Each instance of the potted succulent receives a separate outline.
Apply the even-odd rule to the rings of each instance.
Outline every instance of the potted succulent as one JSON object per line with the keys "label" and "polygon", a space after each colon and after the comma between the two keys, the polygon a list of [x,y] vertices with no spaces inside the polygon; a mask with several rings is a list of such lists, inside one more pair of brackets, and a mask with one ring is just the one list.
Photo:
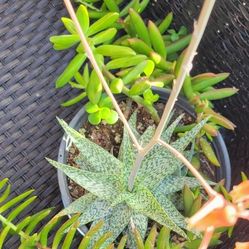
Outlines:
{"label": "potted succulent", "polygon": [[[69,0],[65,2],[72,18],[63,20],[71,35],[51,38],[55,48],[60,49],[68,48],[81,41],[77,48],[77,54],[56,82],[59,88],[69,82],[71,86],[84,90],[82,94],[63,105],[68,106],[87,96],[89,100],[84,109],[89,113],[88,120],[93,124],[98,124],[103,120],[109,124],[114,124],[120,116],[125,128],[118,159],[87,139],[62,121],[60,122],[66,132],[67,136],[80,151],[78,158],[80,169],[68,166],[62,163],[49,160],[51,164],[63,172],[86,190],[85,195],[69,205],[61,214],[69,214],[83,212],[79,222],[84,225],[104,218],[106,222],[99,235],[103,235],[107,230],[111,230],[112,234],[110,241],[114,241],[125,229],[129,232],[129,248],[135,248],[134,228],[144,237],[146,232],[149,219],[172,230],[185,238],[193,236],[195,241],[199,237],[190,230],[188,236],[184,230],[188,229],[182,215],[173,204],[172,194],[183,190],[185,185],[195,188],[202,185],[211,197],[219,196],[207,183],[203,177],[181,153],[185,155],[191,159],[194,149],[188,149],[189,144],[197,137],[198,145],[210,161],[220,167],[220,162],[204,135],[211,140],[218,135],[217,129],[218,125],[233,129],[234,125],[224,117],[212,110],[212,100],[230,96],[235,93],[236,89],[215,89],[211,87],[224,79],[227,75],[204,74],[194,77],[189,76],[190,66],[213,6],[206,2],[192,38],[190,36],[177,40],[177,44],[166,46],[159,28],[151,21],[147,28],[138,13],[130,7],[128,16],[116,23],[119,14],[111,12],[106,14],[90,26],[88,16],[90,12],[82,5],[75,14]],[[112,93],[123,94],[145,108],[159,125],[157,129],[151,126],[147,128],[142,135],[137,133],[134,114],[128,123]],[[184,94],[195,107],[196,119],[191,125],[184,125],[178,128],[181,137],[172,142],[171,137],[180,121],[179,117],[166,129],[165,127],[182,86]],[[153,86],[164,87],[171,82],[173,89],[163,112],[161,120],[154,104],[160,98]],[[113,42],[113,38],[120,27],[124,27],[128,33]],[[89,74],[89,66],[85,64],[83,75],[78,71],[85,61],[87,56],[94,68]],[[161,23],[161,30],[165,31],[172,19],[169,14]],[[79,113],[81,120],[74,120],[75,124],[83,121],[87,118],[83,110]],[[176,52],[188,45],[190,40],[190,45],[179,57],[175,63],[177,56]],[[171,39],[177,39],[183,31],[177,33],[170,30]],[[165,51],[174,51],[167,62]],[[106,7],[111,8],[117,5],[110,5],[110,1],[105,1]],[[106,44],[98,46],[99,43],[105,43],[111,40],[115,45]],[[186,176],[189,170],[197,178]],[[182,162],[186,165],[188,170],[182,168]],[[102,93],[104,87],[108,97]],[[74,77],[76,82],[69,81]],[[170,188],[174,192],[167,192]],[[138,10],[142,9],[140,4]],[[84,32],[88,35],[87,39]],[[60,154],[63,159],[64,155]]]}
{"label": "potted succulent", "polygon": [[[122,141],[117,156],[87,139],[83,134],[66,124],[63,120],[58,120],[66,133],[67,149],[74,144],[79,150],[77,157],[79,168],[48,159],[51,164],[62,171],[85,189],[84,195],[72,203],[49,221],[44,227],[38,228],[38,224],[50,214],[50,208],[33,215],[25,217],[17,223],[13,220],[36,199],[30,190],[10,200],[10,186],[7,179],[0,180],[0,221],[2,225],[0,236],[0,248],[2,248],[7,235],[15,233],[20,239],[20,249],[43,249],[70,248],[79,225],[90,224],[90,228],[80,242],[78,249],[95,248],[137,248],[192,248],[206,249],[209,245],[216,245],[222,232],[226,231],[230,234],[239,217],[249,221],[249,182],[246,175],[242,173],[242,183],[235,187],[228,193],[221,183],[212,188],[215,183],[205,178],[194,163],[193,155],[201,150],[208,160],[217,167],[226,165],[226,160],[222,160],[225,152],[216,148],[222,144],[217,125],[232,129],[234,125],[224,117],[212,110],[211,100],[229,96],[235,93],[237,89],[226,89],[216,90],[210,87],[228,75],[205,74],[194,77],[190,76],[191,64],[215,2],[210,0],[205,2],[199,19],[195,26],[193,35],[177,42],[177,46],[170,44],[167,50],[159,29],[167,29],[171,18],[170,14],[158,27],[150,21],[147,29],[137,12],[142,11],[150,1],[131,1],[121,12],[118,5],[123,6],[123,1],[106,0],[103,5],[100,1],[81,1],[90,8],[90,13],[82,5],[76,14],[69,0],[64,0],[72,19],[64,19],[65,25],[72,34],[66,37],[52,39],[57,49],[63,49],[69,47],[80,39],[81,43],[77,49],[78,54],[59,78],[57,83],[62,85],[73,77],[77,82],[69,82],[72,86],[87,90],[78,97],[64,105],[69,105],[88,96],[89,101],[72,123],[77,128],[78,124],[86,120],[85,109],[89,114],[88,119],[93,125],[103,121],[111,125],[117,122],[118,116],[123,123],[124,128]],[[129,121],[116,100],[124,99],[122,95],[115,99],[113,93],[122,93],[127,97],[142,106],[152,115],[154,121],[141,130],[136,121],[142,108],[137,111],[130,105]],[[126,27],[129,37],[120,37],[119,41],[121,45],[106,45],[96,48],[96,41],[107,42],[120,27]],[[105,66],[103,56],[112,58],[109,65],[128,64],[129,68],[113,72]],[[195,107],[196,116],[183,99],[179,100],[174,112],[172,112],[182,87],[186,97]],[[178,55],[174,53],[166,58],[166,51],[174,51],[190,40],[189,46],[174,63]],[[100,32],[99,28],[108,26],[115,23],[114,28],[96,35],[93,39],[87,39],[83,31],[89,31],[88,36]],[[85,67],[83,75],[77,72],[87,56],[91,62],[93,69],[89,76],[89,66]],[[153,86],[165,87],[165,81],[174,79],[171,92],[156,90]],[[169,31],[170,39],[177,39],[186,32],[183,27],[179,32]],[[125,16],[129,9],[129,15],[116,24],[117,13],[105,13],[109,10],[120,12],[120,16]],[[180,108],[188,115],[191,123],[180,123],[183,118],[179,113]],[[127,61],[128,56],[137,56],[141,50],[144,56],[136,57],[137,65]],[[90,33],[88,13],[95,19],[105,18],[92,24]],[[76,214],[67,221],[60,225],[60,216]],[[236,249],[249,248],[249,243],[236,243]],[[167,102],[161,110],[155,103],[159,100]],[[208,144],[208,139],[213,141],[214,149]],[[102,85],[108,95],[102,95]],[[168,71],[174,75],[164,75],[164,71]],[[55,232],[54,237],[49,236],[51,232]]]}
{"label": "potted succulent", "polygon": [[[149,1],[143,1],[136,5],[133,0],[125,6],[122,0],[118,5],[112,1],[112,4],[104,2],[101,6],[87,3],[82,0],[83,5],[78,8],[76,14],[82,29],[86,34],[91,48],[111,90],[114,95],[122,93],[130,99],[146,109],[158,124],[159,116],[154,104],[160,96],[155,91],[170,90],[174,80],[179,73],[185,51],[181,52],[190,42],[191,36],[187,34],[187,29],[183,25],[178,32],[170,28],[173,17],[171,12],[164,19],[158,22],[158,27],[150,20],[147,26],[138,13],[143,11]],[[80,101],[87,102],[85,109],[88,114],[88,119],[91,124],[98,125],[102,120],[110,125],[117,122],[118,116],[109,98],[103,91],[103,87],[94,70],[89,69],[89,64],[84,64],[86,56],[80,43],[80,37],[71,19],[63,17],[62,21],[70,34],[51,37],[51,41],[57,50],[67,49],[77,44],[76,55],[56,81],[56,87],[60,88],[67,84],[74,88],[80,89],[81,93],[77,97],[62,104],[64,106],[69,106]],[[218,132],[219,126],[234,130],[234,124],[212,109],[213,105],[211,101],[230,96],[238,91],[234,88],[213,89],[213,86],[227,78],[229,74],[225,73],[217,74],[205,73],[195,76],[187,76],[184,82],[182,94],[195,106],[196,118],[192,124],[176,128],[180,132],[184,132],[192,128],[195,123],[211,114],[212,116],[201,132],[211,141],[215,140],[216,147],[223,148],[221,153],[216,151],[217,157],[223,157],[221,169],[227,168],[221,175],[225,176],[229,188],[230,176],[230,164],[227,159],[227,151]],[[199,145],[210,161],[217,166],[221,163],[215,158],[215,152],[209,153],[212,148],[203,136]],[[65,163],[64,149],[60,148],[60,158]],[[83,74],[79,71],[83,64]],[[222,143],[217,144],[217,140]],[[97,6],[99,7],[96,13]]]}

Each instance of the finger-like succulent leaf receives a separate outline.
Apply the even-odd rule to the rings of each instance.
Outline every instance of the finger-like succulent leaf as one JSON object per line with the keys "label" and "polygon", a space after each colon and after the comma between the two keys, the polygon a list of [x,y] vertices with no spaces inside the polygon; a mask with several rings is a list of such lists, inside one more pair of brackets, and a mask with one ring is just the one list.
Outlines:
{"label": "finger-like succulent leaf", "polygon": [[176,141],[172,143],[172,146],[177,149],[177,150],[182,152],[194,139],[196,136],[207,122],[209,119],[209,117],[203,120],[199,123],[192,129],[188,132],[182,137],[180,138]]}

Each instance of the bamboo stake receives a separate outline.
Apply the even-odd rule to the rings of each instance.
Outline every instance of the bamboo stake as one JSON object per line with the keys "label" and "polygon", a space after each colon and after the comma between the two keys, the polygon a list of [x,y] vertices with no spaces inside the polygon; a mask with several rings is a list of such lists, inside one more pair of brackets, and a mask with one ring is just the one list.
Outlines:
{"label": "bamboo stake", "polygon": [[64,0],[64,2],[68,11],[70,16],[74,23],[77,31],[79,35],[83,46],[88,58],[90,61],[100,80],[107,94],[111,99],[114,106],[120,118],[128,132],[132,140],[138,151],[140,151],[142,148],[138,142],[137,138],[136,137],[132,131],[127,121],[118,104],[109,87],[104,77],[102,72],[97,63],[92,51],[82,30],[70,0]]}

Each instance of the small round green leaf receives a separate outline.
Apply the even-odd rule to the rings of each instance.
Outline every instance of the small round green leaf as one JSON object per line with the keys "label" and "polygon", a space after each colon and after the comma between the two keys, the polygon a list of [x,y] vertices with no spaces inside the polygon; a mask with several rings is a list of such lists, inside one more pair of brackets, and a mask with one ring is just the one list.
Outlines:
{"label": "small round green leaf", "polygon": [[113,106],[111,98],[107,96],[104,94],[102,94],[101,98],[98,104],[100,108],[101,107],[105,107],[112,108]]}
{"label": "small round green leaf", "polygon": [[100,109],[101,117],[101,118],[105,120],[108,119],[111,114],[111,110],[109,108],[105,107],[104,107]]}
{"label": "small round green leaf", "polygon": [[117,112],[113,110],[110,110],[110,113],[106,119],[104,119],[107,123],[113,125],[111,124],[115,124],[118,120],[119,117],[118,116]]}
{"label": "small round green leaf", "polygon": [[100,112],[97,112],[89,114],[88,118],[89,122],[93,125],[98,125],[101,121],[101,114]]}
{"label": "small round green leaf", "polygon": [[98,111],[99,111],[99,109],[98,105],[90,102],[88,102],[85,106],[85,108],[88,114],[89,113],[94,113]]}

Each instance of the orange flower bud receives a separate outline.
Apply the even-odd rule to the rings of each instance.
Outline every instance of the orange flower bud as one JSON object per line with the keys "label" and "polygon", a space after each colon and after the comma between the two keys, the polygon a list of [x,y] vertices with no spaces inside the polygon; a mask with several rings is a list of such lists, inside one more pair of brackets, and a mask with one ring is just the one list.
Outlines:
{"label": "orange flower bud", "polygon": [[233,189],[230,193],[230,194],[232,198],[233,203],[243,202],[245,201],[249,201],[249,180],[248,180],[246,181],[245,181],[236,186],[233,187]]}
{"label": "orange flower bud", "polygon": [[245,243],[237,242],[235,245],[235,249],[249,249],[249,242],[243,242]]}
{"label": "orange flower bud", "polygon": [[191,217],[189,221],[189,223],[190,227],[198,231],[205,231],[209,228],[213,228],[228,227],[232,226],[236,223],[238,218],[237,214],[237,210],[235,206],[232,204],[228,203],[224,206],[226,207],[215,209],[208,214],[204,217],[196,222],[195,224],[191,223]]}

